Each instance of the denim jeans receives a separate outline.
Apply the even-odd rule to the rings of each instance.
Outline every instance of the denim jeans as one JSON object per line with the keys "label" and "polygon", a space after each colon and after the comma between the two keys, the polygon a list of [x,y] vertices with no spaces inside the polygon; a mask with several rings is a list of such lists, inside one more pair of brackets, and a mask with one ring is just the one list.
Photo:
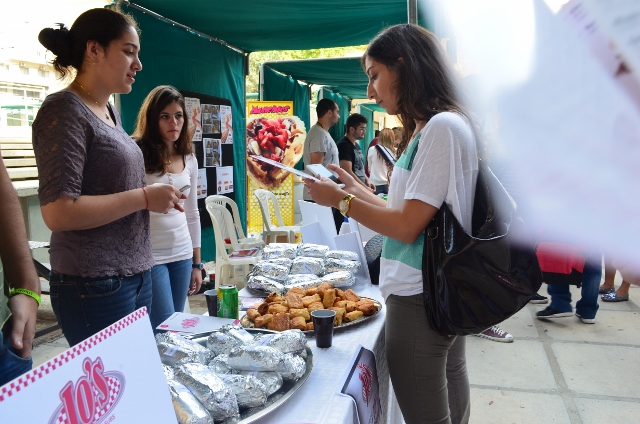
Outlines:
{"label": "denim jeans", "polygon": [[175,312],[183,312],[191,279],[192,271],[192,258],[163,264],[157,264],[151,270],[153,299],[150,317],[152,326],[155,332],[157,332],[156,327],[164,321]]}
{"label": "denim jeans", "polygon": [[[601,262],[588,259],[585,263],[583,272],[581,294],[581,299],[576,302],[576,312],[582,317],[586,319],[594,319],[599,306],[597,302],[600,282],[601,281],[602,267]],[[559,284],[549,284],[547,288],[548,293],[551,297],[550,307],[560,312],[572,312],[571,297],[570,289],[569,285]]]}
{"label": "denim jeans", "polygon": [[65,336],[70,346],[75,345],[144,306],[150,311],[152,301],[151,274],[149,270],[130,276],[97,277],[93,278],[50,273],[50,296],[53,310]]}
{"label": "denim jeans", "polygon": [[25,359],[17,355],[9,338],[3,341],[3,335],[0,330],[0,386],[1,386],[7,383],[32,369],[33,363],[32,358]]}

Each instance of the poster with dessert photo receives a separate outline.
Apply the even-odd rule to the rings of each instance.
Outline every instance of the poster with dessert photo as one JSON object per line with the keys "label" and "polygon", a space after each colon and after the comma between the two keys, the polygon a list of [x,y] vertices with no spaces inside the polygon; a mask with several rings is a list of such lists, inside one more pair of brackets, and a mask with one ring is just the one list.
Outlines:
{"label": "poster with dessert photo", "polygon": [[203,141],[203,155],[204,153],[203,161],[205,167],[216,167],[221,165],[222,161],[222,157],[221,144],[220,139],[204,138]]}
{"label": "poster with dessert photo", "polygon": [[[255,189],[267,189],[275,194],[279,203],[282,217],[285,225],[294,225],[294,217],[293,192],[294,191],[293,176],[290,172],[278,167],[253,158],[252,156],[261,156],[277,162],[289,167],[295,167],[302,157],[306,130],[305,123],[293,114],[293,102],[281,101],[248,101],[247,106],[246,135],[246,156],[248,187],[248,192],[252,193]],[[259,206],[254,196],[250,196],[248,208],[248,224],[249,232],[259,232],[262,228],[262,218]]]}

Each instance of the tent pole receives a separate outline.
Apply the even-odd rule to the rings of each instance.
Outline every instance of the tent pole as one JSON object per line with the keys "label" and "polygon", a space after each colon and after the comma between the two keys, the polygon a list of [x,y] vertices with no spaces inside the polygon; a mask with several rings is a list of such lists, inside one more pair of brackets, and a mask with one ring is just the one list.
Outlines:
{"label": "tent pole", "polygon": [[413,24],[417,24],[418,22],[417,1],[418,0],[407,0],[408,22],[408,23]]}
{"label": "tent pole", "polygon": [[264,100],[264,93],[263,95],[264,89],[264,65],[262,62],[259,67],[259,100],[262,101]]}

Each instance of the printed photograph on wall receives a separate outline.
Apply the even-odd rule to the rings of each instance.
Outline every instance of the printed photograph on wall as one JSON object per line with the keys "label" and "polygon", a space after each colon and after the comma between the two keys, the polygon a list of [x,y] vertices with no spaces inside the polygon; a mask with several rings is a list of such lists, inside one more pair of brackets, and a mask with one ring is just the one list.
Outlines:
{"label": "printed photograph on wall", "polygon": [[220,139],[204,138],[203,141],[204,165],[206,167],[212,167],[221,166],[222,160],[221,143]]}

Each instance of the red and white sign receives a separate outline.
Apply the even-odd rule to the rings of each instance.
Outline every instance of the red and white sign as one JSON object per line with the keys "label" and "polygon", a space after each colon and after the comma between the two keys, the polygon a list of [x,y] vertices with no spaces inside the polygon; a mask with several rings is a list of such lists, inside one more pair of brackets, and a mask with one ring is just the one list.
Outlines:
{"label": "red and white sign", "polygon": [[352,398],[356,406],[357,414],[360,424],[377,424],[381,422],[382,412],[379,394],[379,387],[376,363],[374,353],[360,344],[351,361],[351,365],[343,378],[344,382],[340,393]]}
{"label": "red and white sign", "polygon": [[147,312],[144,308],[131,314],[37,368],[16,379],[0,388],[0,416],[4,423],[91,424],[102,424],[139,422],[170,423],[175,424],[176,419]]}

